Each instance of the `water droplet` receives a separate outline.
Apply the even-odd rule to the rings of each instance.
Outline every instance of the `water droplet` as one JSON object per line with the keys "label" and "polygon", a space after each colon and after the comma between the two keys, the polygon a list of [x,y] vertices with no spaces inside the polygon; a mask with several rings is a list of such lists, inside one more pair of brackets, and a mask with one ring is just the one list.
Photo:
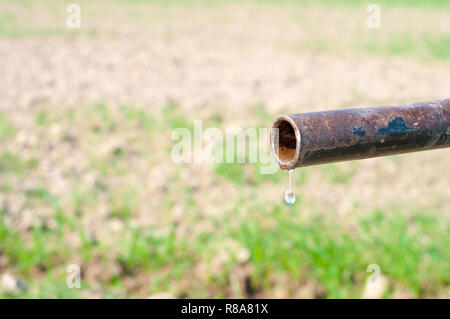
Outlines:
{"label": "water droplet", "polygon": [[292,190],[292,182],[294,170],[292,169],[291,168],[288,172],[289,176],[289,185],[284,195],[284,199],[285,203],[289,205],[293,205],[295,203],[296,197]]}
{"label": "water droplet", "polygon": [[291,205],[293,205],[295,203],[296,197],[294,193],[293,193],[291,189],[287,189],[285,192],[284,196],[284,200],[286,204]]}

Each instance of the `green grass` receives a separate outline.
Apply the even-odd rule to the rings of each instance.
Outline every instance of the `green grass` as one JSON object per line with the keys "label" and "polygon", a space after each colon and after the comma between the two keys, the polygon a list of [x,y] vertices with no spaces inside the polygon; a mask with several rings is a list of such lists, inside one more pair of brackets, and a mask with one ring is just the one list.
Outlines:
{"label": "green grass", "polygon": [[[22,0],[21,2],[23,9],[28,11],[33,10],[32,5],[36,5],[36,3],[40,3],[39,10],[41,10],[51,14],[55,21],[61,20],[63,22],[52,25],[36,27],[29,23],[30,22],[30,17],[25,17],[7,9],[0,13],[0,37],[19,38],[26,38],[58,36],[60,37],[65,36],[75,37],[74,36],[86,35],[90,37],[94,37],[98,35],[98,30],[92,28],[68,29],[65,24],[65,20],[60,18],[62,12],[65,19],[66,14],[64,10],[65,7],[61,7],[59,3],[51,0],[27,1]],[[13,1],[16,3],[19,1]],[[34,10],[38,10],[35,7]]]}
{"label": "green grass", "polygon": [[41,226],[34,227],[32,231],[30,241],[28,244],[24,242],[20,235],[10,230],[2,218],[0,221],[0,237],[2,244],[0,251],[7,258],[8,263],[15,264],[16,269],[19,274],[24,275],[28,274],[32,269],[37,267],[41,269],[51,269],[56,255],[56,248],[47,240],[54,235],[47,231]]}
{"label": "green grass", "polygon": [[131,105],[122,105],[120,109],[126,120],[136,124],[141,128],[142,128],[149,133],[154,133],[157,128],[157,123],[155,118],[150,114],[141,108]]}
{"label": "green grass", "polygon": [[75,110],[68,108],[62,108],[59,110],[50,109],[45,107],[42,107],[36,111],[35,118],[34,120],[36,125],[45,127],[55,123],[62,122],[68,122],[73,124],[76,116]]}
{"label": "green grass", "polygon": [[19,295],[18,297],[25,298],[46,299],[53,298],[76,299],[83,298],[82,291],[88,288],[85,282],[81,281],[81,289],[68,289],[66,282],[66,274],[62,275],[56,276],[51,275],[47,277],[45,281],[39,281],[31,283],[33,289],[23,295]]}
{"label": "green grass", "polygon": [[[326,296],[331,298],[356,297],[360,292],[357,287],[361,287],[369,275],[366,271],[367,265],[375,263],[380,265],[382,274],[386,274],[394,281],[394,285],[406,285],[418,296],[423,290],[429,280],[438,285],[446,285],[448,267],[444,261],[450,257],[448,229],[449,224],[437,227],[437,220],[431,217],[427,218],[426,223],[420,221],[422,214],[416,214],[412,223],[402,215],[395,212],[374,212],[360,219],[361,229],[355,234],[348,234],[340,224],[325,222],[319,219],[313,219],[306,223],[294,222],[287,208],[280,206],[269,212],[260,208],[256,209],[250,220],[243,219],[240,226],[232,235],[237,238],[251,251],[251,261],[255,269],[253,283],[269,287],[271,278],[270,274],[287,271],[293,278],[293,286],[289,289],[295,289],[295,283],[301,283],[302,279],[312,276],[323,286]],[[273,229],[267,231],[264,226],[264,219],[272,219],[274,224]],[[436,233],[430,233],[431,228]],[[429,263],[424,262],[429,258]]]}
{"label": "green grass", "polygon": [[415,214],[408,218],[401,214],[395,214],[387,219],[385,212],[376,212],[371,216],[367,217],[361,222],[362,228],[367,233],[365,240],[378,249],[370,250],[370,254],[374,260],[378,260],[381,267],[388,276],[406,284],[416,295],[420,295],[431,282],[435,285],[448,285],[448,277],[445,273],[449,270],[448,266],[441,263],[450,257],[449,221],[441,223],[433,216],[427,216],[427,212],[422,212]]}
{"label": "green grass", "polygon": [[6,113],[4,111],[0,110],[0,141],[7,138],[11,137],[15,134],[16,130],[16,128],[9,120]]}
{"label": "green grass", "polygon": [[120,190],[115,193],[114,196],[111,196],[110,203],[110,213],[112,217],[120,218],[126,220],[132,217],[134,212],[138,211],[139,205],[139,195],[136,189],[130,186],[124,187]]}
{"label": "green grass", "polygon": [[[390,298],[398,289],[405,289],[415,297],[442,296],[450,283],[448,277],[450,253],[450,222],[445,216],[439,217],[435,210],[420,210],[406,205],[364,210],[366,206],[356,203],[351,214],[341,216],[331,209],[325,211],[323,203],[304,198],[301,189],[317,176],[329,187],[350,187],[353,177],[359,173],[357,163],[343,163],[296,170],[294,177],[297,202],[291,207],[277,201],[257,197],[257,192],[276,184],[287,185],[287,174],[279,169],[274,175],[260,175],[261,164],[211,164],[214,184],[228,183],[239,191],[239,198],[230,198],[217,204],[220,210],[226,201],[232,201],[232,208],[210,217],[196,186],[187,182],[182,170],[190,167],[178,166],[168,173],[166,186],[157,194],[150,192],[142,197],[141,184],[137,183],[135,167],[128,161],[164,139],[147,138],[149,132],[169,137],[172,129],[181,125],[192,125],[179,104],[167,104],[161,111],[150,114],[143,107],[127,105],[115,110],[100,102],[92,108],[75,112],[64,110],[50,113],[38,109],[34,115],[36,129],[46,137],[50,123],[59,123],[70,131],[85,127],[84,140],[92,138],[92,144],[85,144],[78,134],[78,145],[91,148],[92,153],[83,153],[84,157],[98,159],[75,172],[68,170],[65,178],[69,186],[63,194],[56,195],[45,184],[39,183],[18,190],[16,181],[21,181],[26,172],[35,173],[37,161],[18,152],[3,152],[0,156],[0,176],[6,176],[0,194],[9,199],[12,191],[24,198],[17,212],[9,205],[0,206],[0,255],[3,259],[5,272],[16,274],[29,286],[26,291],[10,294],[0,293],[1,297],[51,298],[58,297],[71,298],[93,293],[106,297],[141,297],[164,291],[170,292],[179,297],[274,297],[281,286],[286,296],[295,297],[304,286],[311,287],[311,297],[326,298],[360,297],[368,277],[367,265],[378,264],[389,283],[384,295]],[[78,262],[87,274],[92,266],[107,269],[106,275],[98,277],[82,277],[82,289],[69,289],[66,285],[66,266]],[[146,143],[125,143],[121,152],[100,156],[97,149],[102,140],[124,134],[145,137]],[[33,221],[26,230],[18,231],[11,217],[23,213],[25,209],[33,211]],[[85,185],[79,173],[95,173],[100,178],[92,185]],[[263,105],[254,108],[260,122],[270,116]],[[157,205],[145,206],[147,196],[158,196]],[[140,225],[139,220],[147,215],[155,217],[149,225]],[[120,222],[120,228],[114,233],[108,228],[111,221]],[[91,218],[100,212],[104,215],[97,226]],[[210,117],[210,123],[223,124],[218,118]],[[130,148],[136,148],[136,155],[128,156]],[[94,231],[107,229],[107,237]],[[248,259],[241,260],[242,252],[248,253]],[[167,151],[164,143],[158,156]],[[181,207],[181,217],[173,212]],[[134,285],[129,285],[130,278],[134,278]],[[113,264],[117,271],[109,271]]]}
{"label": "green grass", "polygon": [[[374,32],[369,36],[362,37],[356,36],[351,44],[347,45],[332,39],[320,39],[320,36],[310,41],[299,43],[292,48],[294,52],[341,52],[349,47],[355,50],[381,56],[410,56],[423,62],[436,61],[442,61],[446,62],[450,60],[450,33],[431,34],[430,32],[418,33],[409,32],[399,33],[394,33],[382,28],[378,31]],[[386,34],[382,35],[375,32],[389,32]]]}
{"label": "green grass", "polygon": [[[292,216],[290,209],[280,205],[271,210],[256,206],[246,214],[239,213],[233,217],[237,224],[221,220],[218,232],[207,237],[203,235],[177,238],[174,231],[162,236],[150,229],[126,227],[118,241],[119,254],[117,259],[123,270],[124,275],[132,275],[138,272],[150,272],[155,278],[155,282],[148,291],[166,291],[177,287],[170,279],[177,278],[184,280],[190,276],[196,261],[206,261],[218,253],[216,243],[232,237],[250,252],[249,263],[253,269],[250,282],[253,292],[270,291],[277,274],[286,274],[290,279],[287,290],[293,294],[307,278],[314,278],[323,289],[323,296],[334,298],[358,297],[368,275],[366,271],[367,265],[375,263],[380,265],[382,273],[390,278],[392,287],[408,287],[415,296],[427,296],[428,286],[441,287],[448,284],[449,232],[450,224],[441,225],[433,218],[425,218],[420,214],[413,215],[412,221],[394,212],[374,212],[360,220],[361,229],[355,234],[350,234],[339,224],[314,218],[307,222],[295,222],[298,212]],[[47,244],[57,235],[51,234],[39,227],[34,228],[32,246],[26,247],[20,237],[12,232],[2,223],[0,227],[0,238],[4,244],[2,251],[10,263],[15,263],[19,274],[26,274],[36,267],[44,269],[51,273],[53,259],[64,251]],[[201,285],[209,285],[219,296],[229,283],[228,279],[231,271],[239,263],[232,257],[220,272]],[[98,250],[92,240],[82,235],[83,261],[88,262],[92,257],[93,251]],[[48,287],[47,296],[54,297],[70,295],[72,291],[65,291],[59,281]],[[203,292],[189,289],[185,292],[191,296],[201,296]]]}
{"label": "green grass", "polygon": [[26,27],[22,24],[18,16],[15,15],[11,12],[4,12],[0,14],[0,36],[7,37],[41,37],[57,35],[63,35],[67,33],[66,29],[62,27],[56,27],[34,28]]}
{"label": "green grass", "polygon": [[114,131],[116,128],[117,124],[110,111],[107,105],[103,103],[98,103],[93,105],[89,108],[89,112],[93,119],[93,130],[98,133],[106,133]]}
{"label": "green grass", "polygon": [[193,124],[188,121],[185,114],[181,111],[179,103],[174,102],[168,102],[161,111],[163,124],[171,129],[182,128],[186,128],[192,131],[193,129]]}
{"label": "green grass", "polygon": [[355,47],[357,48],[373,54],[381,54],[394,56],[401,55],[410,55],[422,59],[432,59],[446,61],[450,60],[450,34],[445,34],[438,36],[434,36],[428,33],[420,34],[422,35],[407,33],[405,34],[391,34],[386,41],[379,38],[375,37],[365,41],[355,43]]}
{"label": "green grass", "polygon": [[244,173],[245,169],[244,164],[230,163],[223,163],[221,164],[216,164],[216,166],[214,172],[218,177],[221,177],[234,183],[238,185],[243,185],[245,181],[245,177]]}
{"label": "green grass", "polygon": [[[372,2],[368,0],[321,0],[317,1],[309,0],[133,0],[125,2],[132,4],[141,3],[150,3],[162,5],[220,5],[230,3],[246,3],[273,4],[284,4],[307,5],[318,3],[325,5],[338,6],[366,6]],[[446,0],[431,0],[427,1],[415,0],[380,0],[375,3],[380,5],[389,6],[422,7],[437,7],[437,8],[450,6],[450,1]],[[114,0],[122,3],[125,0]]]}
{"label": "green grass", "polygon": [[124,273],[131,273],[139,269],[148,269],[153,270],[164,266],[168,260],[175,260],[178,252],[175,246],[173,234],[165,236],[156,236],[152,234],[151,230],[147,231],[139,229],[128,228],[121,243],[119,248],[120,252],[117,259],[124,269]]}
{"label": "green grass", "polygon": [[[392,55],[411,56],[421,59],[434,59],[440,61],[448,61],[450,57],[450,35],[446,33],[430,31],[422,34],[414,33],[398,34],[389,32],[383,40],[377,38],[377,33],[384,32],[383,26],[380,30],[373,31],[371,37],[358,38],[352,43],[341,43],[337,40],[328,38],[321,38],[321,34],[314,35],[314,40],[295,45],[295,50],[319,52],[330,52],[342,50],[349,47],[354,49],[379,55]],[[55,36],[70,37],[82,35],[95,36],[99,34],[100,30],[83,28],[79,30],[69,30],[64,26],[31,28],[22,23],[22,17],[12,12],[7,11],[0,14],[0,36],[11,37],[36,37]],[[187,5],[218,6],[233,3],[258,3],[262,5],[269,4],[275,4],[279,5],[288,4],[303,6],[308,6],[312,4],[317,4],[317,1],[303,0],[282,0],[278,1],[264,0],[233,1],[215,0],[211,1],[207,0],[144,0],[126,1],[120,0],[111,2],[122,2],[131,5],[138,3],[150,3],[164,6],[175,5]],[[412,8],[418,8],[442,10],[450,7],[450,0],[421,1],[417,0],[399,0],[393,1],[383,0],[376,3],[383,8],[399,7]],[[364,8],[372,1],[364,0],[322,0],[318,2],[324,6],[325,11],[327,6],[344,7],[359,7]],[[169,121],[174,125],[182,124],[182,120],[172,116]],[[44,7],[50,10],[52,1],[43,1]],[[114,30],[109,30],[104,34],[115,32]],[[29,2],[24,1],[24,6]],[[52,13],[58,15],[58,11]]]}
{"label": "green grass", "polygon": [[14,153],[8,152],[3,152],[0,156],[0,175],[7,174],[14,174],[19,175],[23,174],[27,170],[35,168],[38,162],[37,159],[32,158],[30,159],[24,159],[19,155]]}
{"label": "green grass", "polygon": [[445,60],[449,60],[450,58],[450,34],[448,34],[437,38],[433,38],[430,36],[425,39],[426,46],[428,51],[429,55],[437,59]]}

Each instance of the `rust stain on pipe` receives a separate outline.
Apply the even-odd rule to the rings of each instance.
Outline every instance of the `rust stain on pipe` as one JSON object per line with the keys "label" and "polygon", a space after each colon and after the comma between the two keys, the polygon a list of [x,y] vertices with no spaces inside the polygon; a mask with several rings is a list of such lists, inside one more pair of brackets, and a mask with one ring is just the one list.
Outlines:
{"label": "rust stain on pipe", "polygon": [[450,147],[450,99],[417,103],[403,106],[389,107],[360,108],[285,115],[278,116],[273,125],[271,135],[271,147],[272,153],[282,169],[289,169],[326,163],[369,158],[418,151]]}

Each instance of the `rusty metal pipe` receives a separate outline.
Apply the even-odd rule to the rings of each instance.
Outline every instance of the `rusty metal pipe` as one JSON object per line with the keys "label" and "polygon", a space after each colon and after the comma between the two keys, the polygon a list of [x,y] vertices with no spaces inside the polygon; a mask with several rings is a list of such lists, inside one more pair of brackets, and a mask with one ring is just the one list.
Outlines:
{"label": "rusty metal pipe", "polygon": [[431,101],[395,107],[382,107],[347,109],[330,111],[282,115],[275,120],[271,133],[271,147],[272,153],[282,169],[287,169],[341,161],[361,159],[448,147],[450,147],[450,99]]}

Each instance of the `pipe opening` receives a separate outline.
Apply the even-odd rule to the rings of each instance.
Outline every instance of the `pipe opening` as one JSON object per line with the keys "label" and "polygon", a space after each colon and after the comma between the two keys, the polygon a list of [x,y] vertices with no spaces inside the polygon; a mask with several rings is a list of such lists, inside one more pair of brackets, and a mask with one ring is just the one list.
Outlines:
{"label": "pipe opening", "polygon": [[295,158],[297,145],[297,139],[295,129],[290,121],[282,118],[275,123],[274,128],[278,130],[279,137],[278,152],[278,157],[280,161],[287,163],[291,162]]}

